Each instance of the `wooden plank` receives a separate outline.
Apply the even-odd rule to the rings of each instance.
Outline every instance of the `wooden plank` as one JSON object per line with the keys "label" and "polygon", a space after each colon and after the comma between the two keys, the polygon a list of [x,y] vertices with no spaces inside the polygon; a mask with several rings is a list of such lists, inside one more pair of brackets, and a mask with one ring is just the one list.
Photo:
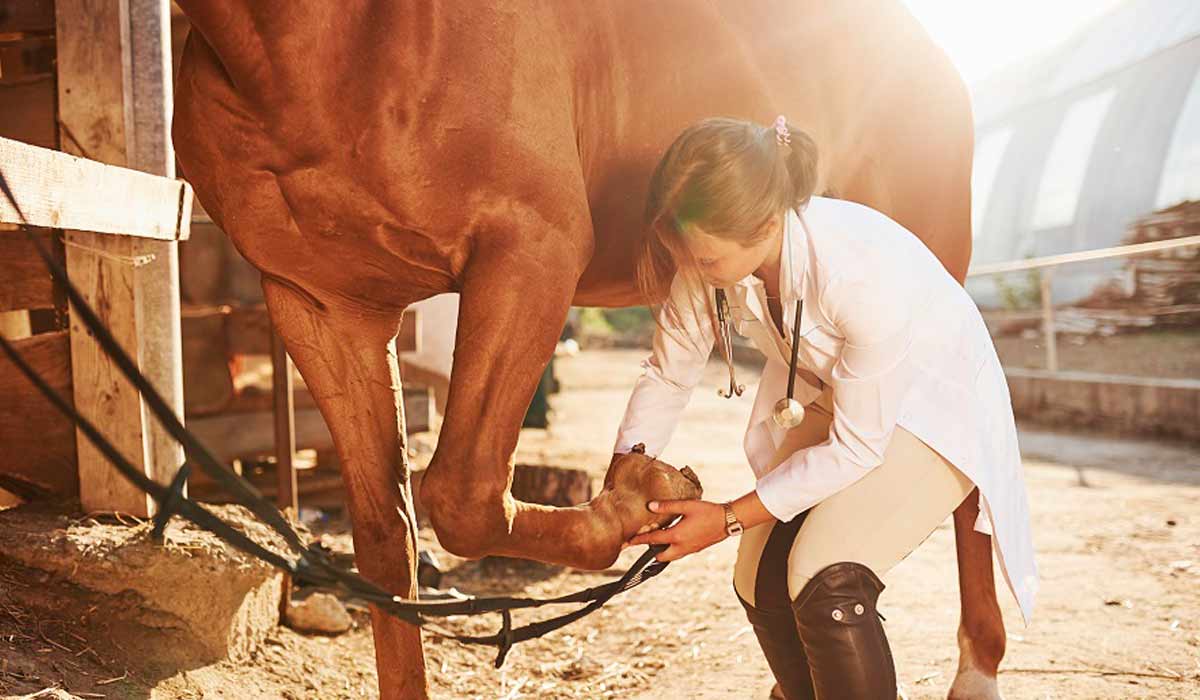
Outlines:
{"label": "wooden plank", "polygon": [[32,331],[29,310],[17,310],[15,311],[0,311],[0,336],[12,340],[26,338],[32,335]]}
{"label": "wooden plank", "polygon": [[[236,458],[255,455],[264,456],[274,454],[274,418],[271,410],[248,412],[231,412],[188,420],[188,427],[218,458],[226,462]],[[297,388],[295,416],[295,446],[297,450],[308,449],[326,450],[334,447],[332,438],[319,411],[306,396],[307,392]],[[413,415],[416,420],[406,424],[406,432],[410,434],[430,429],[428,425],[418,425],[420,415],[428,415],[430,409],[428,390],[418,389],[404,391],[404,407],[406,415]]]}
{"label": "wooden plank", "polygon": [[15,204],[0,196],[0,222],[31,225],[175,241],[186,239],[189,231],[192,190],[186,182],[104,164],[0,137],[0,171],[15,200]]}
{"label": "wooden plank", "polygon": [[227,324],[229,352],[233,355],[267,355],[271,353],[271,339],[273,332],[268,311],[264,305],[230,307]]}
{"label": "wooden plank", "polygon": [[[251,413],[228,413],[189,420],[188,426],[201,442],[221,460],[226,463],[235,458],[251,455],[268,455],[274,453],[274,419],[271,410]],[[314,407],[295,410],[295,439],[297,449],[327,449],[333,447],[332,438],[319,411]]]}
{"label": "wooden plank", "polygon": [[433,407],[432,392],[428,387],[410,384],[402,387],[406,434],[412,434],[429,431],[432,427]]}
{"label": "wooden plank", "polygon": [[0,0],[0,34],[17,33],[53,33],[55,29],[55,5],[54,0]]}
{"label": "wooden plank", "polygon": [[55,116],[57,86],[52,76],[28,82],[13,84],[0,84],[0,131],[0,137],[9,138],[32,145],[55,149],[58,145],[58,132]]}
{"label": "wooden plank", "polygon": [[[59,118],[63,150],[95,160],[100,164],[56,153],[21,151],[22,157],[40,165],[40,173],[17,167],[24,185],[17,198],[22,210],[53,219],[49,225],[66,228],[68,274],[125,350],[138,360],[139,368],[178,415],[183,413],[181,351],[176,240],[186,238],[191,216],[191,187],[174,179],[173,157],[167,134],[170,86],[167,4],[161,0],[58,0],[56,6]],[[118,447],[149,477],[167,483],[182,465],[182,450],[148,414],[142,400],[90,338],[71,309],[71,336],[76,406],[110,426]],[[153,512],[153,502],[126,482],[96,453],[80,442],[79,461],[81,504],[89,511],[119,511],[145,517]],[[12,158],[0,150],[0,161],[9,173]]]}
{"label": "wooden plank", "polygon": [[1178,238],[1075,252],[1022,260],[979,265],[968,270],[968,277],[972,277],[1035,269],[1058,266],[1063,264],[1129,256],[1200,245],[1200,234]]}
{"label": "wooden plank", "polygon": [[403,314],[399,331],[396,340],[396,352],[420,352],[420,326],[419,311],[415,309],[407,309]]}
{"label": "wooden plank", "polygon": [[203,309],[186,309],[182,319],[182,335],[185,413],[188,416],[218,413],[228,407],[235,397],[235,390],[230,365],[230,355],[226,343],[226,314],[223,308]]}
{"label": "wooden plank", "polygon": [[[78,492],[75,431],[72,422],[55,409],[4,355],[0,354],[0,430],[0,480],[42,494],[70,497]],[[70,399],[72,391],[70,346],[67,331],[60,331],[32,336],[15,342],[16,348],[38,373],[61,395]]]}
{"label": "wooden plank", "polygon": [[[0,312],[14,310],[41,308],[51,308],[55,306],[54,287],[49,273],[34,247],[22,231],[0,231]],[[53,250],[50,232],[39,232],[37,236],[47,250]]]}
{"label": "wooden plank", "polygon": [[[271,353],[271,338],[273,331],[265,304],[228,307],[228,344],[231,355],[265,355]],[[397,341],[398,352],[411,352],[416,350],[417,340],[416,310],[404,312]]]}
{"label": "wooden plank", "polygon": [[0,34],[0,84],[16,85],[48,79],[53,81],[55,74],[56,40],[49,36],[32,36],[22,37],[12,41],[3,41]]}

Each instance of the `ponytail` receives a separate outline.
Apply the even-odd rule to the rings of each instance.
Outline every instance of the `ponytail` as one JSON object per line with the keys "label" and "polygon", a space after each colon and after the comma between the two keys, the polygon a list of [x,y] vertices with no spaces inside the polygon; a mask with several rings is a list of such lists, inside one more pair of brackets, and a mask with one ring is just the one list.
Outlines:
{"label": "ponytail", "polygon": [[780,148],[784,153],[786,168],[791,185],[790,208],[800,211],[806,206],[816,190],[818,173],[818,149],[814,140],[806,133],[788,124],[789,144]]}

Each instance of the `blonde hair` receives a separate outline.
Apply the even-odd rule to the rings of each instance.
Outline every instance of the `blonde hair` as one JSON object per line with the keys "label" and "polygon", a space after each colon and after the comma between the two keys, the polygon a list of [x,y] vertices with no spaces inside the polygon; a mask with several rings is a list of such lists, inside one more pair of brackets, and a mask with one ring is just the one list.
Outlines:
{"label": "blonde hair", "polygon": [[645,212],[647,234],[636,262],[637,282],[648,305],[663,304],[668,325],[677,329],[682,326],[680,312],[667,298],[675,274],[683,274],[695,314],[695,300],[703,297],[707,315],[719,339],[715,309],[684,238],[689,229],[696,228],[711,236],[736,241],[748,247],[763,240],[765,223],[773,216],[791,209],[799,211],[808,203],[817,184],[817,147],[808,135],[788,123],[789,143],[781,142],[774,127],[728,118],[707,118],[686,128],[667,149],[651,177]]}

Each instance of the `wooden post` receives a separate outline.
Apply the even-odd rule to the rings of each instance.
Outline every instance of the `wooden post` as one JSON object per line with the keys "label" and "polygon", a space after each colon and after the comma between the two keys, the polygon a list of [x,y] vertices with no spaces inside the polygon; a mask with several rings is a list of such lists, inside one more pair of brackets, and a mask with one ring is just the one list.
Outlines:
{"label": "wooden post", "polygon": [[[285,513],[298,517],[298,487],[294,463],[295,445],[295,423],[292,363],[287,353],[282,340],[277,333],[271,332],[271,349],[274,429],[277,478],[278,487],[277,500],[278,507]],[[279,609],[281,620],[286,617],[291,600],[292,584],[290,575],[284,574],[282,583]]]}
{"label": "wooden post", "polygon": [[1053,267],[1048,267],[1039,269],[1040,293],[1043,322],[1043,335],[1046,346],[1046,370],[1056,372],[1058,368],[1056,345],[1056,335],[1052,297],[1052,289]]}
{"label": "wooden post", "polygon": [[294,394],[290,359],[278,334],[271,333],[271,352],[275,448],[278,484],[277,502],[280,509],[296,514],[298,509],[297,480],[294,464],[295,436]]}
{"label": "wooden post", "polygon": [[[65,152],[174,178],[174,160],[169,138],[171,100],[170,71],[169,6],[167,0],[58,0],[56,7],[60,140]],[[66,257],[69,276],[127,352],[136,358],[142,371],[181,417],[183,413],[177,243],[67,230]],[[182,451],[150,416],[143,402],[98,347],[71,309],[71,353],[76,407],[100,426],[123,454],[158,482],[167,483],[183,463]],[[78,439],[81,502],[86,511],[120,511],[145,518],[154,512],[152,499],[124,480],[81,435]]]}

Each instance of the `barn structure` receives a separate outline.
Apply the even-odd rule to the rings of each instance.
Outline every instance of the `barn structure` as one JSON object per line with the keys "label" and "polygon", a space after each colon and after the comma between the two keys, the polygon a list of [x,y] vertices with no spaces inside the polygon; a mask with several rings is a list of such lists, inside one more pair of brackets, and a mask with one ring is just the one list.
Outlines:
{"label": "barn structure", "polygon": [[[286,461],[294,449],[310,448],[332,455],[332,439],[304,385],[291,386],[291,372],[272,372],[289,364],[271,330],[256,271],[245,262],[202,209],[196,205],[173,239],[165,241],[52,227],[37,229],[93,300],[103,299],[107,322],[142,362],[142,368],[185,417],[190,428],[224,460],[272,456],[277,464]],[[163,1],[0,0],[0,137],[11,139],[12,149],[33,145],[173,179],[176,170],[169,135],[173,76],[190,26],[176,6]],[[182,462],[182,451],[146,416],[140,399],[116,377],[86,334],[70,334],[70,311],[61,290],[54,288],[38,258],[12,222],[0,234],[0,331],[48,370],[85,413],[107,420],[125,452],[140,456],[148,475],[168,481]],[[153,503],[122,480],[49,404],[39,400],[8,363],[0,360],[0,386],[12,389],[0,413],[0,439],[7,459],[0,467],[0,502],[11,502],[13,492],[26,497],[80,497],[85,509],[118,511],[144,516],[153,512]],[[429,387],[443,390],[449,371],[420,351],[418,313],[408,314],[397,345],[407,366],[405,395],[408,431],[429,430],[432,404]],[[64,182],[65,193],[97,210],[130,211],[135,201],[82,199],[94,185]],[[330,491],[341,489],[335,464],[332,471],[308,480]],[[283,479],[264,484],[286,504],[293,500]],[[203,477],[195,474],[192,485],[203,496]],[[188,230],[195,235],[184,245],[178,244]]]}
{"label": "barn structure", "polygon": [[[1200,4],[1193,0],[1127,0],[1055,49],[1009,68],[973,88],[977,140],[973,183],[974,265],[1116,246],[1134,221],[1152,212],[1200,197]],[[1055,277],[1054,299],[1066,303],[1084,295],[1121,264],[1118,259],[1101,263],[1068,267]],[[973,281],[971,292],[984,305],[996,304],[996,289],[989,279]]]}

